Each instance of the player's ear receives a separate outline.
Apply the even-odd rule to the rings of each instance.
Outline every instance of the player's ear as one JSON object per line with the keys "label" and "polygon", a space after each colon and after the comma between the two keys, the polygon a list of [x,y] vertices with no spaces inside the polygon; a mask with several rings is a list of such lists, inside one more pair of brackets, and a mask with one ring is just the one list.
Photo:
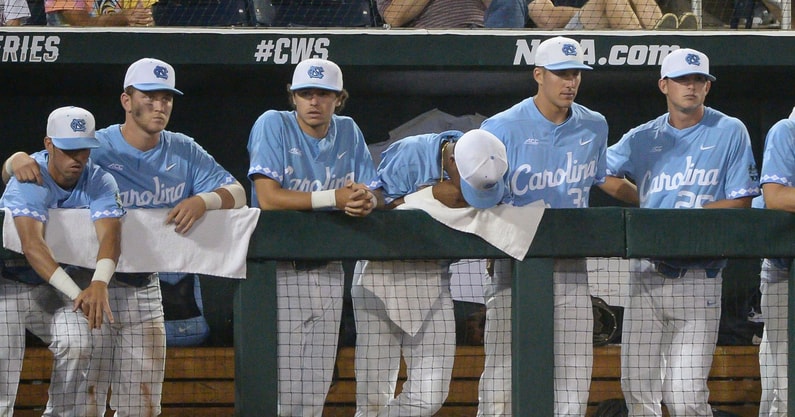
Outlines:
{"label": "player's ear", "polygon": [[667,78],[662,78],[658,80],[658,86],[660,90],[663,94],[667,95]]}
{"label": "player's ear", "polygon": [[127,113],[131,112],[131,96],[126,92],[122,92],[120,98],[120,102],[122,106]]}
{"label": "player's ear", "polygon": [[52,145],[52,140],[50,137],[46,136],[45,136],[43,140],[43,143],[46,150],[51,153],[53,144]]}

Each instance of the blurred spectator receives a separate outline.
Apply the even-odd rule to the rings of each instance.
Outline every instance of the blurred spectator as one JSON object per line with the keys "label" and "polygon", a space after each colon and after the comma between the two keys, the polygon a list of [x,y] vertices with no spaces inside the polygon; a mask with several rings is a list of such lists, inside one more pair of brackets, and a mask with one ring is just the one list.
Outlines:
{"label": "blurred spectator", "polygon": [[393,27],[434,28],[475,28],[484,26],[484,14],[491,0],[377,0],[377,8],[385,23]]}
{"label": "blurred spectator", "polygon": [[47,15],[47,25],[52,26],[153,26],[154,22],[151,11],[151,7],[147,7],[142,0],[136,0],[123,5],[118,3],[109,9],[104,2],[100,2],[99,10],[96,10],[93,0],[45,0],[45,11]]}
{"label": "blurred spectator", "polygon": [[17,26],[22,25],[31,14],[28,6],[26,0],[0,0],[0,26]]}
{"label": "blurred spectator", "polygon": [[697,23],[694,15],[690,14],[687,18],[683,17],[684,25],[680,25],[680,19],[669,13],[663,15],[657,3],[653,0],[531,0],[528,7],[529,17],[538,28],[547,29],[561,28],[572,29],[605,29],[609,28],[626,30],[641,29],[666,29],[689,28],[696,29]]}
{"label": "blurred spectator", "polygon": [[488,28],[522,28],[526,26],[528,15],[528,2],[532,0],[492,0],[485,13],[484,26]]}

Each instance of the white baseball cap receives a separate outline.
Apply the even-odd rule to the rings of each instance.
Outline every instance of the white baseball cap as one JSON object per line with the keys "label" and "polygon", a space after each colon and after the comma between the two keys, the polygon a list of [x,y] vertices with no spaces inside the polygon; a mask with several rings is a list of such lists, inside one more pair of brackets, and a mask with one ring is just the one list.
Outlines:
{"label": "white baseball cap", "polygon": [[557,36],[544,41],[536,48],[535,55],[535,65],[554,71],[556,70],[577,69],[590,70],[594,68],[584,64],[584,59],[581,45],[577,41],[565,37]]}
{"label": "white baseball cap", "polygon": [[506,149],[503,143],[490,132],[479,129],[473,129],[462,135],[456,142],[454,150],[455,161],[461,178],[461,188],[464,198],[470,206],[481,209],[489,208],[496,205],[502,200],[505,190],[503,177],[508,168]]}
{"label": "white baseball cap", "polygon": [[297,65],[294,72],[290,89],[293,91],[301,89],[311,88],[315,88],[340,92],[343,88],[343,84],[342,73],[338,65],[333,62],[323,59],[312,58],[304,60]]}
{"label": "white baseball cap", "polygon": [[715,77],[709,73],[709,58],[703,53],[687,47],[682,49],[678,49],[668,54],[663,60],[661,67],[661,79],[668,78],[675,78],[692,74],[699,74],[704,76],[711,81],[716,81]]}
{"label": "white baseball cap", "polygon": [[141,91],[149,91],[166,90],[183,96],[183,93],[175,88],[175,72],[173,67],[169,64],[163,61],[152,58],[143,58],[131,64],[127,71],[124,82],[124,88],[131,86]]}
{"label": "white baseball cap", "polygon": [[47,136],[51,138],[55,147],[64,150],[71,150],[95,148],[99,147],[99,142],[95,137],[95,120],[92,114],[83,108],[71,106],[57,108],[49,114],[47,125]]}

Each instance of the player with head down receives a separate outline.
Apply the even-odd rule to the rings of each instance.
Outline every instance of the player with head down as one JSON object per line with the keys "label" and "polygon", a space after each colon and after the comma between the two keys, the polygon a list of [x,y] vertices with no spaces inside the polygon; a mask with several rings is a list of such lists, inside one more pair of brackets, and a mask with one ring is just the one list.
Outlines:
{"label": "player with head down", "polygon": [[[703,105],[715,77],[709,73],[709,61],[707,55],[692,49],[677,49],[663,59],[658,87],[665,96],[668,112],[627,132],[619,141],[608,149],[607,175],[632,178],[636,182],[641,208],[687,209],[749,208],[753,197],[760,194],[758,176],[747,130],[741,121]],[[721,306],[722,272],[727,259],[631,259],[629,304],[625,307],[621,353],[621,383],[630,416],[662,416],[662,402],[673,416],[712,416],[707,381],[717,340]]]}
{"label": "player with head down", "polygon": [[[43,150],[31,156],[39,168],[41,184],[20,182],[13,178],[8,184],[0,202],[12,215],[27,262],[8,259],[2,262],[0,285],[0,323],[5,331],[0,340],[0,415],[12,416],[23,361],[26,328],[43,340],[54,354],[54,364],[48,392],[49,397],[45,415],[80,417],[92,414],[86,375],[92,353],[91,329],[100,329],[106,317],[111,324],[114,320],[108,299],[108,286],[120,254],[121,218],[125,213],[118,200],[118,187],[112,176],[89,160],[90,149],[100,146],[95,137],[95,122],[92,113],[78,107],[60,107],[49,115]],[[44,231],[51,208],[87,208],[95,226],[99,246],[94,277],[76,282],[58,263],[44,239]]]}
{"label": "player with head down", "polygon": [[[450,285],[452,260],[430,260],[426,261],[358,261],[354,277],[352,293],[357,331],[355,361],[357,417],[432,416],[441,408],[448,394],[456,348],[455,320]],[[483,130],[476,129],[463,134],[457,131],[411,136],[393,143],[382,154],[376,177],[369,185],[390,210],[404,203],[405,196],[430,186],[434,198],[450,208],[472,207],[483,209],[495,206],[502,200],[506,189],[503,178],[508,166],[505,147],[495,136]],[[395,396],[402,352],[407,368],[407,378],[399,395]]]}
{"label": "player with head down", "polygon": [[[257,119],[251,130],[248,145],[250,164],[248,175],[252,183],[252,205],[265,210],[342,210],[351,217],[368,215],[376,205],[376,197],[361,182],[375,177],[375,169],[363,136],[353,119],[335,114],[344,106],[349,94],[343,87],[342,72],[336,64],[324,59],[306,59],[296,66],[287,92],[293,111],[268,110]],[[277,270],[278,318],[279,416],[321,416],[333,373],[342,309],[344,277],[341,262],[296,262],[279,262]]]}
{"label": "player with head down", "polygon": [[[91,151],[91,159],[112,174],[119,185],[121,201],[125,208],[170,208],[164,222],[173,225],[176,233],[186,234],[208,210],[239,208],[246,204],[245,190],[216,160],[191,138],[183,134],[165,130],[173,109],[175,95],[183,95],[175,86],[175,71],[171,65],[158,59],[143,58],[130,65],[127,70],[120,99],[125,115],[125,123],[112,125],[95,133],[101,145]],[[115,313],[115,324],[103,327],[101,336],[95,335],[96,352],[93,359],[99,360],[100,378],[96,386],[98,415],[103,415],[108,383],[112,386],[111,406],[119,417],[159,415],[164,374],[166,341],[162,300],[157,272],[138,274],[116,274],[109,288],[111,307]],[[37,181],[40,177],[38,170],[31,168],[26,159],[16,154],[6,162],[18,179]]]}

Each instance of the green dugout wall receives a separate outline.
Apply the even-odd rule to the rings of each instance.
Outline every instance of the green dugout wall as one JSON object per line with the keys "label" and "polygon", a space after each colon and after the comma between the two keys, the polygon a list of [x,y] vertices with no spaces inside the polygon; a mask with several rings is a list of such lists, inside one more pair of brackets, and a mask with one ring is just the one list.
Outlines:
{"label": "green dugout wall", "polygon": [[[525,260],[514,264],[513,345],[514,358],[533,357],[533,361],[515,361],[513,367],[514,415],[527,415],[528,410],[533,410],[534,415],[552,415],[553,406],[552,313],[552,259],[590,256],[607,257],[722,257],[756,259],[767,256],[779,257],[795,255],[795,215],[771,210],[738,209],[702,210],[659,210],[612,208],[586,209],[553,209],[545,211],[537,234]],[[275,261],[293,259],[411,259],[507,257],[480,238],[450,229],[421,212],[376,212],[364,219],[352,218],[340,213],[263,212],[250,245],[248,279],[242,282],[235,296],[236,412],[238,416],[275,415],[277,393],[276,376],[276,330]],[[795,321],[790,315],[790,339]],[[789,367],[792,381],[795,367]],[[795,349],[795,344],[790,344],[790,355]]]}

